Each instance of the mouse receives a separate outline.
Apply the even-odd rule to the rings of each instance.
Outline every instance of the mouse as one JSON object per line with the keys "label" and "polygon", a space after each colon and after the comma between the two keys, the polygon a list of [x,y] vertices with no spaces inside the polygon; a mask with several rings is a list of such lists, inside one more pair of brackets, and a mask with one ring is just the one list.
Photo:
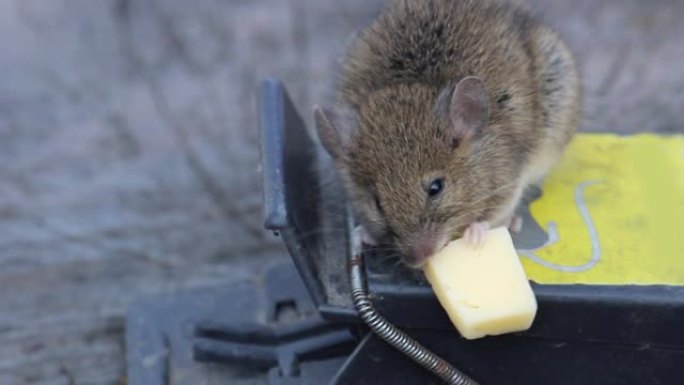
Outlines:
{"label": "mouse", "polygon": [[541,185],[545,177],[558,162],[576,130],[581,112],[581,93],[579,75],[573,54],[557,32],[539,20],[526,4],[513,0],[391,0],[385,4],[377,16],[351,38],[340,60],[337,72],[334,103],[325,107],[314,105],[313,112],[316,131],[320,144],[330,156],[360,225],[355,232],[366,243],[394,251],[408,267],[417,268],[452,240],[462,238],[472,245],[480,245],[488,229],[503,225],[516,232],[521,225],[516,210],[527,187]]}

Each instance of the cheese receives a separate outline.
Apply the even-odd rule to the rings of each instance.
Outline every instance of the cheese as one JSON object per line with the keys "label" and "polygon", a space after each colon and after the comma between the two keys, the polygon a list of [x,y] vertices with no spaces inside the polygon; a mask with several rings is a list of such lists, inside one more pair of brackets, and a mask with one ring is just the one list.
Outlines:
{"label": "cheese", "polygon": [[460,239],[451,242],[441,251],[429,259],[424,268],[424,272],[439,301],[462,336],[468,339],[474,339],[489,335],[497,335],[529,329],[535,317],[537,309],[537,302],[512,242],[509,232],[506,228],[500,227],[487,232],[481,246],[473,246]]}

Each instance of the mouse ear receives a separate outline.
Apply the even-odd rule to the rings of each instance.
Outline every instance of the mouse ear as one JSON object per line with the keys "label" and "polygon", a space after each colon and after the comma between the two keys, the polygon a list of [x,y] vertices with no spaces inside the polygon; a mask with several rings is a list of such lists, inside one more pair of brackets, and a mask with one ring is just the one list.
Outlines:
{"label": "mouse ear", "polygon": [[458,138],[468,139],[479,133],[486,125],[489,119],[489,97],[483,81],[477,77],[466,77],[457,84],[452,95],[449,111],[449,120]]}
{"label": "mouse ear", "polygon": [[341,157],[345,149],[353,128],[353,120],[344,114],[338,111],[325,109],[315,104],[314,109],[314,117],[317,133],[322,145],[331,156],[335,159]]}

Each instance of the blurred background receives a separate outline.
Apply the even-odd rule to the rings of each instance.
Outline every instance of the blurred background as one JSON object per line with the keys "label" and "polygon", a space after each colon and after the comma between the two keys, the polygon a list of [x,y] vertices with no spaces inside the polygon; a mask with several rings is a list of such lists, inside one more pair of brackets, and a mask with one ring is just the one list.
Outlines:
{"label": "blurred background", "polygon": [[[0,0],[0,385],[8,384],[125,384],[123,325],[127,305],[144,296],[253,279],[271,263],[286,256],[279,239],[262,230],[256,92],[259,81],[268,74],[280,77],[309,123],[312,103],[324,103],[330,96],[333,66],[349,34],[376,13],[382,1],[290,0]],[[565,37],[577,55],[585,92],[585,118],[581,129],[590,131],[684,133],[684,2],[680,0],[533,0],[531,5]]]}

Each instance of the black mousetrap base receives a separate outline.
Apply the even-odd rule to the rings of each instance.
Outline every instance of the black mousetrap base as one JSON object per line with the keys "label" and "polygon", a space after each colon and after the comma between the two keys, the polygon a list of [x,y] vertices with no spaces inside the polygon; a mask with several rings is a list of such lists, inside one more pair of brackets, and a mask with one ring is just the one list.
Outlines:
{"label": "black mousetrap base", "polygon": [[[606,134],[579,135],[556,172],[545,183],[542,194],[531,194],[522,211],[523,231],[513,238],[539,302],[537,317],[530,331],[470,341],[460,338],[423,277],[379,260],[370,249],[365,255],[367,285],[375,306],[387,319],[483,385],[502,384],[681,384],[684,379],[684,264],[678,262],[684,254],[684,238],[671,230],[684,228],[684,206],[676,204],[684,194],[684,137],[644,135],[622,137]],[[318,385],[391,385],[440,384],[435,377],[368,332],[358,318],[350,300],[347,262],[351,217],[327,215],[334,206],[339,214],[346,204],[335,183],[321,183],[319,162],[325,161],[281,83],[273,79],[262,84],[260,105],[265,227],[283,237],[292,261],[267,272],[262,285],[246,284],[152,299],[132,307],[128,317],[126,337],[129,385],[223,384]],[[660,176],[649,172],[653,168],[670,170]]]}

